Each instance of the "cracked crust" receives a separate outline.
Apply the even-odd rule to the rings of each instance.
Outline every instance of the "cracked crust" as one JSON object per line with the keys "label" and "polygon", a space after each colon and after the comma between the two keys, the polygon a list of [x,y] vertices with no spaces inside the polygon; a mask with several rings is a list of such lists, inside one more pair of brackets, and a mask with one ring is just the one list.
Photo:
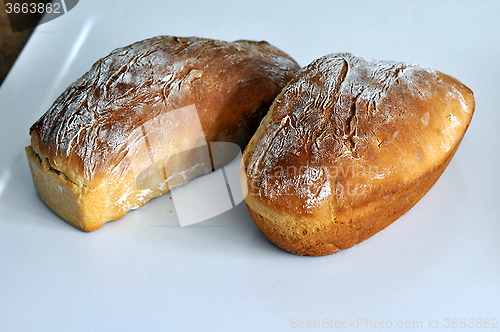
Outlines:
{"label": "cracked crust", "polygon": [[[26,149],[37,191],[48,206],[68,222],[85,231],[95,230],[107,221],[119,219],[129,210],[143,205],[150,199],[168,192],[172,186],[182,184],[211,170],[210,161],[198,162],[205,157],[206,144],[212,142],[229,142],[238,144],[243,150],[274,99],[300,67],[291,57],[266,42],[243,41],[229,42],[193,37],[188,38],[160,36],[117,49],[95,63],[87,73],[70,85],[51,107],[30,129],[31,145]],[[220,160],[213,160],[211,164],[222,165],[229,158],[217,155]],[[180,180],[171,181],[176,175]]]}
{"label": "cracked crust", "polygon": [[333,54],[319,59],[302,69],[277,98],[244,153],[242,164],[242,182],[248,190],[245,200],[253,219],[266,236],[279,247],[292,253],[304,255],[327,255],[348,248],[370,237],[393,222],[418,202],[439,178],[454,154],[469,124],[474,111],[473,93],[456,79],[439,72],[411,64],[389,61],[374,61],[348,54]]}

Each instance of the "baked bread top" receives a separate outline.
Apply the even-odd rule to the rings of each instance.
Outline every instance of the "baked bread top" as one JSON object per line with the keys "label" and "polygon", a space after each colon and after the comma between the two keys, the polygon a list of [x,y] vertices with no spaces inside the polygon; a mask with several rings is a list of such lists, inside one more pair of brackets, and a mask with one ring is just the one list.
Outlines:
{"label": "baked bread top", "polygon": [[432,172],[454,152],[466,130],[474,111],[473,92],[457,80],[443,73],[408,63],[370,60],[350,54],[344,53],[325,56],[304,67],[276,99],[269,112],[249,144],[243,158],[248,194],[246,201],[250,208],[260,211],[262,206],[271,211],[302,218],[311,218],[339,223],[348,223],[369,208],[370,204],[411,186]]}
{"label": "baked bread top", "polygon": [[[233,43],[195,37],[185,38],[162,36],[138,42],[126,47],[120,48],[95,63],[87,73],[77,80],[56,100],[52,106],[30,129],[32,147],[40,159],[46,159],[54,170],[61,173],[78,186],[96,187],[112,175],[118,176],[129,168],[130,148],[134,135],[142,125],[162,114],[190,105],[195,105],[207,141],[228,141],[238,143],[244,149],[253,131],[257,128],[262,115],[282,88],[300,67],[286,54],[265,42],[237,41]],[[238,123],[245,123],[248,127],[238,129]],[[222,129],[214,131],[213,127]]]}

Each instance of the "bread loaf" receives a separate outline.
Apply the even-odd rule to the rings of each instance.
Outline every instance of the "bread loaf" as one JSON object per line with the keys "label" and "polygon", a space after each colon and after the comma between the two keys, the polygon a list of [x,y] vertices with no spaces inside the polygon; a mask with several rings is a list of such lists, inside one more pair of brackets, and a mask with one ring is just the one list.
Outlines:
{"label": "bread loaf", "polygon": [[274,99],[299,68],[291,57],[265,42],[239,41],[233,43],[200,38],[182,38],[165,36],[152,38],[118,49],[95,63],[89,71],[71,85],[30,129],[31,143],[26,150],[35,186],[41,198],[56,213],[71,224],[87,232],[99,229],[105,222],[121,218],[128,210],[142,206],[152,198],[230,161],[230,156],[212,151],[217,160],[211,160],[209,142],[233,142],[244,148]]}
{"label": "bread loaf", "polygon": [[350,247],[370,237],[386,227],[406,212],[424,196],[442,174],[458,147],[473,115],[475,105],[472,91],[455,79],[440,72],[401,62],[368,60],[351,54],[332,54],[319,59],[302,69],[277,98],[244,152],[241,173],[242,186],[247,192],[245,199],[250,214],[261,231],[278,247],[295,254],[316,256],[331,254]]}

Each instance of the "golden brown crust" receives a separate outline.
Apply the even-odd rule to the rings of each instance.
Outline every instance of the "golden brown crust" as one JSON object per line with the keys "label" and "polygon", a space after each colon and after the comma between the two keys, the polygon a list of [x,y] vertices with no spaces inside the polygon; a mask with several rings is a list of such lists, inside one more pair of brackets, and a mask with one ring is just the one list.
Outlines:
{"label": "golden brown crust", "polygon": [[242,163],[244,167],[243,181],[247,184],[248,194],[245,199],[257,225],[277,246],[293,253],[307,255],[324,255],[348,248],[366,239],[387,226],[411,208],[432,186],[444,170],[457,148],[471,119],[474,109],[473,92],[456,80],[439,72],[404,63],[368,60],[349,54],[335,54],[319,59],[301,70],[275,101],[269,113],[245,150]]}
{"label": "golden brown crust", "polygon": [[201,38],[156,37],[115,50],[111,54],[96,62],[90,71],[72,84],[56,101],[52,106],[31,128],[32,144],[37,153],[53,162],[53,166],[72,179],[83,175],[84,184],[93,186],[109,176],[109,168],[114,166],[122,156],[118,153],[129,143],[128,134],[142,124],[162,113],[190,105],[195,104],[199,112],[200,120],[208,141],[221,141],[238,142],[244,148],[263,115],[282,88],[298,69],[298,65],[287,55],[265,42],[240,41],[233,43]]}
{"label": "golden brown crust", "polygon": [[[47,198],[43,200],[57,213],[74,225],[85,230],[94,230],[107,221],[119,218],[131,209],[142,205],[151,198],[167,192],[172,186],[184,183],[192,177],[206,173],[210,166],[202,163],[195,167],[193,162],[203,157],[203,151],[197,149],[202,143],[219,142],[233,142],[244,148],[275,97],[299,68],[291,57],[265,42],[239,41],[233,43],[194,37],[186,38],[163,36],[149,39],[115,50],[111,54],[96,62],[88,72],[72,84],[55,102],[52,106],[30,129],[31,145],[27,151],[37,190]],[[172,173],[184,171],[186,167],[191,168],[189,177],[182,173],[179,179],[151,188],[136,182],[149,183],[158,174],[166,180],[169,165]],[[66,186],[73,195],[56,195],[54,190],[50,189],[50,181],[60,182],[63,174]],[[90,208],[101,194],[100,201],[106,203],[93,218]],[[74,206],[69,214],[63,212],[65,203]],[[57,203],[46,194],[44,190],[57,196]],[[190,108],[194,107],[196,116],[190,117]],[[82,212],[81,208],[88,205],[88,209]],[[195,136],[202,131],[202,137]]]}

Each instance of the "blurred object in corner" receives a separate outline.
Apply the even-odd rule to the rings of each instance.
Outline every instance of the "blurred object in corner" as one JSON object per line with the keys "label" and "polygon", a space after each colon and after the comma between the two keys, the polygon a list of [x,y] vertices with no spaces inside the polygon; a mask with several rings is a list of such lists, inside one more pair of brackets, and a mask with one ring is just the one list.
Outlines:
{"label": "blurred object in corner", "polygon": [[22,49],[26,43],[34,28],[24,30],[19,32],[13,33],[11,27],[4,3],[5,2],[0,2],[0,72],[0,86],[17,58]]}

